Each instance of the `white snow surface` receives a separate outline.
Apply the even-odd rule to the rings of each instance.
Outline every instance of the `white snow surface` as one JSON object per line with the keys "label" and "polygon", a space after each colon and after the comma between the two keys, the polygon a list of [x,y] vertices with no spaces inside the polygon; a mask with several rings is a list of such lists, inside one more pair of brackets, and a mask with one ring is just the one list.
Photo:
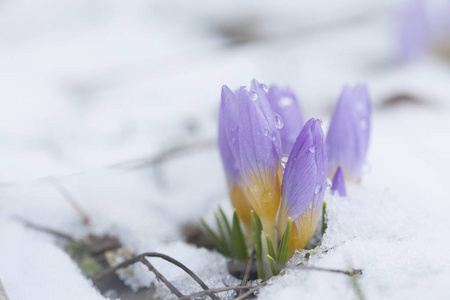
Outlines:
{"label": "white snow surface", "polygon": [[[366,299],[449,299],[450,200],[450,142],[450,62],[433,53],[404,65],[395,62],[395,16],[402,1],[278,1],[276,5],[263,1],[215,1],[209,4],[199,1],[85,1],[20,0],[0,2],[0,279],[10,299],[104,299],[65,252],[56,238],[22,225],[19,218],[81,238],[90,232],[116,235],[126,247],[135,253],[155,251],[171,255],[193,269],[211,288],[240,283],[227,272],[225,257],[216,252],[197,248],[184,242],[181,228],[188,223],[196,223],[202,215],[208,220],[219,203],[230,211],[220,159],[214,143],[221,85],[226,84],[233,88],[249,84],[252,77],[267,84],[288,85],[298,94],[305,118],[317,117],[324,120],[325,131],[340,90],[345,83],[367,82],[373,101],[372,133],[364,178],[360,184],[347,186],[349,197],[343,198],[327,194],[329,226],[322,243],[307,265],[341,270],[360,269],[364,272],[357,280]],[[257,294],[263,299],[358,299],[349,277],[340,274],[292,268],[283,276],[273,280]],[[151,263],[185,294],[200,291],[199,286],[182,271],[154,257]],[[175,298],[144,266],[135,265],[133,277],[123,276],[124,281],[133,288],[155,284],[158,298]],[[212,140],[202,149],[171,157],[156,166],[142,165],[144,158],[150,159],[174,147]],[[217,29],[235,23],[248,30],[255,40],[236,44]],[[90,217],[91,225],[84,225],[79,215],[54,187],[55,179],[69,191]],[[381,103],[388,97],[407,94],[420,99],[421,104],[406,102],[382,109]],[[300,254],[292,259],[291,266],[303,258]]]}

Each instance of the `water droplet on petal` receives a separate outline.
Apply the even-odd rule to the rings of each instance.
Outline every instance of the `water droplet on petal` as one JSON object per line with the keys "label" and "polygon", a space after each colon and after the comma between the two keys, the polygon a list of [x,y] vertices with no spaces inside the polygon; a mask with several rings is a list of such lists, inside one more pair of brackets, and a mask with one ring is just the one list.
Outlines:
{"label": "water droplet on petal", "polygon": [[321,119],[317,119],[316,117],[316,121],[318,121],[321,126],[323,125],[323,121]]}
{"label": "water droplet on petal", "polygon": [[272,195],[273,194],[269,191],[267,191],[263,194],[262,201],[265,203],[271,202],[273,198]]}
{"label": "water droplet on petal", "polygon": [[309,151],[312,153],[315,153],[315,149],[316,150],[314,145],[312,145],[309,147]]}
{"label": "water droplet on petal", "polygon": [[252,91],[251,93],[250,91],[250,98],[254,101],[256,101],[258,98],[258,94],[257,96],[256,92]]}
{"label": "water droplet on petal", "polygon": [[319,194],[322,189],[322,186],[319,184],[317,184],[315,190],[315,194]]}
{"label": "water droplet on petal", "polygon": [[327,178],[327,182],[326,185],[327,189],[330,189],[332,186],[332,180],[329,178]]}
{"label": "water droplet on petal", "polygon": [[252,188],[252,192],[256,193],[257,191],[258,193],[258,187],[255,183]]}
{"label": "water droplet on petal", "polygon": [[264,132],[264,136],[268,136],[269,132],[270,131],[266,130]]}
{"label": "water droplet on petal", "polygon": [[274,113],[275,119],[275,124],[276,128],[280,129],[284,127],[283,126],[284,124],[282,119],[281,116],[276,113]]}
{"label": "water droplet on petal", "polygon": [[275,141],[276,139],[276,137],[274,136],[272,136],[272,141]]}
{"label": "water droplet on petal", "polygon": [[283,157],[282,155],[281,161],[281,165],[283,169],[283,172],[285,168],[289,157],[288,155],[284,155]]}
{"label": "water droplet on petal", "polygon": [[265,93],[268,93],[268,88],[265,84],[261,84],[261,86]]}

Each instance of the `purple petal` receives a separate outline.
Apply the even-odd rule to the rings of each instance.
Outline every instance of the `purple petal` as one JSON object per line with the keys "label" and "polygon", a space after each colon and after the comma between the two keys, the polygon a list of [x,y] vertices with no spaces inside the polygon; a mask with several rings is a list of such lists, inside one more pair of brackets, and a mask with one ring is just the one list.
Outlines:
{"label": "purple petal", "polygon": [[240,172],[238,166],[238,138],[237,134],[238,126],[238,121],[237,100],[234,94],[227,86],[223,86],[222,91],[221,104],[219,110],[219,122],[218,145],[228,182],[231,184],[237,183],[240,179]]}
{"label": "purple petal", "polygon": [[301,130],[304,123],[301,111],[296,97],[292,91],[288,88],[284,89],[280,89],[276,86],[271,86],[268,93],[268,98],[270,105],[274,112],[280,116],[283,122],[283,126],[280,130],[282,147],[282,153],[286,155],[290,153],[295,141]]}
{"label": "purple petal", "polygon": [[239,92],[239,96],[238,100],[240,117],[239,122],[238,138],[239,142],[239,165],[241,173],[248,188],[248,196],[252,206],[263,221],[263,226],[269,222],[275,222],[275,218],[278,208],[280,194],[279,189],[279,184],[277,180],[277,169],[280,165],[278,150],[281,146],[277,138],[278,130],[270,120],[271,116],[267,114],[263,101],[268,101],[263,97],[254,97],[253,90],[249,93],[246,88],[242,87]]}
{"label": "purple petal", "polygon": [[243,86],[240,90],[238,99],[240,116],[238,133],[240,164],[241,169],[245,179],[261,177],[268,172],[275,174],[277,165],[277,158],[276,148],[274,142],[274,135],[276,132],[276,128],[268,122],[259,102],[259,99],[253,100],[246,89]]}
{"label": "purple petal", "polygon": [[369,140],[370,130],[370,121],[371,107],[370,100],[366,85],[358,85],[354,87],[345,86],[336,106],[330,125],[326,141],[329,164],[328,173],[332,175],[340,165],[347,178],[354,181],[359,181],[361,176],[361,170],[366,158]]}
{"label": "purple petal", "polygon": [[255,79],[253,79],[251,85],[251,93],[255,93],[257,97],[257,102],[266,119],[268,124],[272,129],[272,138],[274,142],[275,148],[278,154],[279,158],[281,158],[282,154],[280,129],[279,122],[280,121],[277,117],[269,102],[267,92],[268,91],[267,86],[261,84]]}
{"label": "purple petal", "polygon": [[425,8],[425,4],[423,0],[409,0],[398,15],[397,20],[398,50],[398,55],[399,59],[405,61],[413,59],[425,53],[429,45],[430,41],[429,25],[426,17]]}
{"label": "purple petal", "polygon": [[337,190],[340,196],[342,197],[346,197],[347,195],[345,184],[345,181],[343,172],[341,167],[338,167],[338,168],[333,178],[331,190],[333,193]]}
{"label": "purple petal", "polygon": [[321,207],[326,188],[327,176],[327,157],[323,131],[322,130],[320,121],[311,118],[305,125],[301,131],[294,145],[289,157],[284,174],[282,185],[282,201],[280,214],[281,218],[286,218],[290,216],[294,222],[298,219],[303,212],[311,205],[313,207]]}

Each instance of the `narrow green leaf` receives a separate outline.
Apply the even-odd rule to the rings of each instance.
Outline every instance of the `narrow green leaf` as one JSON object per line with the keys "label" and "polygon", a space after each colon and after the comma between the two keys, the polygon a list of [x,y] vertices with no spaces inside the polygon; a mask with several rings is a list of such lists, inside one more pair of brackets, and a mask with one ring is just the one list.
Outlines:
{"label": "narrow green leaf", "polygon": [[322,236],[324,235],[327,228],[327,211],[326,213],[327,208],[327,204],[324,200],[323,202],[322,211]]}
{"label": "narrow green leaf", "polygon": [[274,276],[278,274],[280,270],[278,269],[278,265],[276,261],[271,255],[267,254],[266,256],[270,263],[271,271],[272,271],[272,275]]}
{"label": "narrow green leaf", "polygon": [[237,259],[248,260],[248,256],[246,244],[245,240],[240,224],[236,211],[233,215],[232,236],[232,243],[234,251],[235,256]]}
{"label": "narrow green leaf", "polygon": [[254,242],[255,255],[257,268],[257,272],[258,278],[262,278],[263,274],[262,273],[262,256],[261,239],[261,235],[262,227],[260,222],[258,222],[259,219],[252,209],[251,214],[252,233]]}
{"label": "narrow green leaf", "polygon": [[268,258],[270,262],[276,264],[276,261],[271,255],[267,254],[267,258]]}
{"label": "narrow green leaf", "polygon": [[275,275],[279,273],[278,265],[276,261],[277,256],[276,256],[272,241],[271,240],[269,236],[269,235],[266,234],[266,240],[268,248],[268,252],[269,254],[267,255],[271,263],[271,267],[273,275]]}
{"label": "narrow green leaf", "polygon": [[214,213],[215,217],[215,218],[218,230],[219,230],[219,238],[224,242],[226,242],[226,239],[224,230],[221,222],[219,218],[219,216],[216,212],[215,215]]}
{"label": "narrow green leaf", "polygon": [[266,234],[266,240],[268,247],[268,252],[271,257],[275,258],[277,257],[274,250],[273,244],[269,236],[269,235]]}
{"label": "narrow green leaf", "polygon": [[232,232],[231,227],[225,214],[220,206],[218,206],[218,210],[222,218],[223,222],[224,223],[230,238],[231,240]]}
{"label": "narrow green leaf", "polygon": [[292,221],[290,217],[289,217],[287,221],[286,227],[282,237],[281,244],[280,242],[278,253],[278,257],[277,262],[280,264],[284,265],[286,261],[290,237]]}
{"label": "narrow green leaf", "polygon": [[225,255],[229,257],[231,257],[231,256],[227,248],[219,238],[214,232],[207,224],[202,217],[200,220],[202,224],[205,228],[207,232],[213,240],[215,244],[216,244],[220,251],[221,252]]}
{"label": "narrow green leaf", "polygon": [[219,230],[219,234],[218,238],[220,239],[222,244],[228,249],[232,257],[233,255],[233,251],[231,243],[231,239],[227,239],[221,220],[221,219],[218,212],[217,212],[213,215],[215,215],[215,218],[218,230]]}

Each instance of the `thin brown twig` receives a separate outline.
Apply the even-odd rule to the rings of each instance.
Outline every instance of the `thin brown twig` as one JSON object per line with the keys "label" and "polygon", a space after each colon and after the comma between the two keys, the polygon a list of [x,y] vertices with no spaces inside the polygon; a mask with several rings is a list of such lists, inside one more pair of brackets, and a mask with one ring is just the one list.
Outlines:
{"label": "thin brown twig", "polygon": [[[190,277],[196,281],[204,290],[209,290],[209,288],[193,271],[188,268],[183,264],[177,260],[167,255],[159,253],[153,252],[148,252],[139,255],[130,259],[126,260],[114,267],[104,271],[98,275],[94,276],[93,280],[96,281],[110,274],[111,274],[120,269],[128,266],[140,261],[146,257],[158,257],[167,261],[177,266],[187,273]],[[211,294],[211,298],[215,300],[221,300],[216,296]]]}
{"label": "thin brown twig", "polygon": [[155,166],[175,157],[194,152],[202,150],[206,150],[216,145],[216,141],[213,139],[204,139],[206,140],[197,141],[193,143],[176,146],[169,149],[160,153],[153,157],[149,158],[147,157],[124,162],[112,165],[109,167],[116,168],[121,168],[123,167],[131,169],[139,169],[150,166]]}
{"label": "thin brown twig", "polygon": [[[298,264],[297,267],[301,267],[297,269],[304,270],[309,270],[320,271],[336,273],[343,274],[351,277],[356,275],[360,275],[362,274],[362,270],[358,269],[352,269],[351,271],[347,271],[335,269],[322,268],[318,267],[308,266],[302,266]],[[272,280],[278,277],[285,275],[285,271],[282,271],[277,275],[268,280],[262,282],[249,290],[235,298],[234,300],[242,300],[268,284],[269,280]]]}
{"label": "thin brown twig", "polygon": [[60,193],[68,202],[77,213],[79,214],[82,219],[84,224],[87,225],[90,223],[90,219],[88,215],[66,188],[59,183],[59,182],[55,180],[54,184],[56,188]]}
{"label": "thin brown twig", "polygon": [[139,261],[140,261],[147,266],[149,270],[155,274],[157,280],[163,282],[169,289],[169,290],[179,298],[185,296],[174,286],[160,273],[156,270],[150,262],[144,257],[140,257]]}
{"label": "thin brown twig", "polygon": [[269,281],[264,281],[262,282],[256,286],[252,288],[246,292],[241,295],[237,296],[239,297],[234,298],[234,300],[242,300],[249,296],[269,283],[267,282]]}
{"label": "thin brown twig", "polygon": [[[243,279],[241,283],[241,286],[246,286],[248,282],[250,273],[252,268],[254,255],[255,255],[255,249],[253,249],[251,253],[250,257],[247,264],[246,271],[245,271]],[[242,294],[243,290],[240,290],[239,292],[239,296]]]}
{"label": "thin brown twig", "polygon": [[33,229],[53,235],[57,237],[62,238],[71,242],[76,242],[76,239],[69,235],[55,230],[50,228],[35,224],[25,220],[19,217],[15,217],[13,218],[21,222],[26,226]]}
{"label": "thin brown twig", "polygon": [[311,270],[328,272],[344,274],[349,276],[362,275],[362,270],[360,269],[352,269],[351,271],[347,271],[336,269],[323,268],[319,267],[309,266],[304,266],[299,264],[295,265],[301,267],[297,269],[304,270]]}
{"label": "thin brown twig", "polygon": [[214,296],[212,295],[216,293],[223,292],[233,290],[242,290],[252,288],[248,286],[230,286],[228,287],[223,287],[210,289],[198,292],[188,295],[182,296],[184,297],[179,298],[179,300],[190,299],[197,298],[195,297],[210,296]]}

